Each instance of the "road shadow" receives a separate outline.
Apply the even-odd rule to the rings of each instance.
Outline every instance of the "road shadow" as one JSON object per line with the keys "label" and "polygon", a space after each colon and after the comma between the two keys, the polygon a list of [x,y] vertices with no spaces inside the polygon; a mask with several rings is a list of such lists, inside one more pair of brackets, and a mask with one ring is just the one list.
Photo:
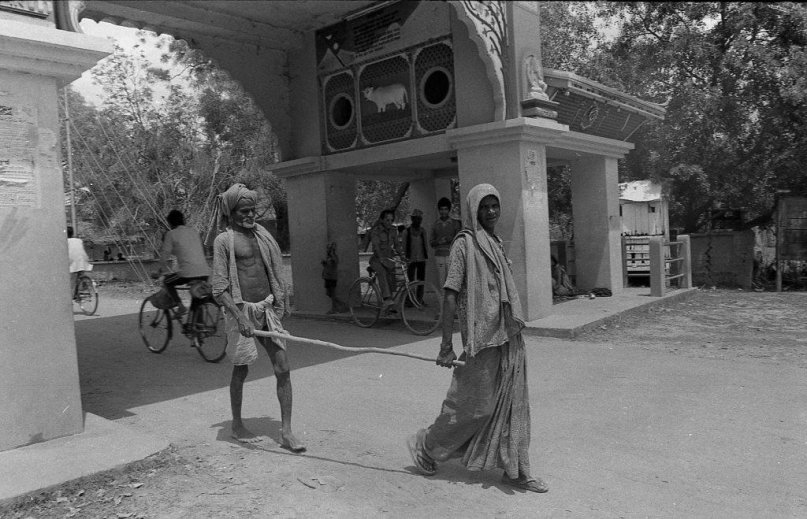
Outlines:
{"label": "road shadow", "polygon": [[357,462],[337,459],[324,456],[314,447],[308,446],[306,451],[298,453],[292,452],[280,446],[280,421],[269,417],[262,417],[258,418],[243,419],[245,427],[255,434],[262,437],[259,442],[251,443],[240,442],[231,437],[231,421],[227,420],[211,425],[211,428],[219,428],[216,440],[232,444],[246,450],[259,451],[275,455],[298,457],[303,457],[336,464],[390,473],[397,473],[408,474],[412,472],[403,468],[397,469],[380,466],[369,465]]}
{"label": "road shadow", "polygon": [[[83,406],[85,411],[113,420],[132,415],[130,409],[229,386],[232,367],[227,357],[217,364],[205,362],[184,336],[177,334],[161,354],[154,354],[146,348],[139,335],[137,314],[79,320],[75,322],[78,361]],[[378,328],[362,329],[350,323],[289,318],[284,324],[292,335],[336,343],[344,346],[390,348],[424,340],[429,338],[411,335],[401,324],[388,324]],[[354,353],[301,343],[291,342],[288,349],[293,371],[358,355]],[[272,367],[265,352],[260,352],[258,361],[250,369],[249,380],[273,376]],[[435,332],[431,338],[439,337]]]}

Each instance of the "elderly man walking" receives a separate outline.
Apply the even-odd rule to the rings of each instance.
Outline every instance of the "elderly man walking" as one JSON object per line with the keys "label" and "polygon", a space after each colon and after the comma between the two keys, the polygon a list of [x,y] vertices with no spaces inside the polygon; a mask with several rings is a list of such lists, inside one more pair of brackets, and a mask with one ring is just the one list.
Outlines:
{"label": "elderly man walking", "polygon": [[521,332],[524,322],[516,286],[500,239],[493,231],[501,213],[499,192],[490,184],[480,184],[471,189],[466,200],[466,227],[455,240],[450,252],[444,299],[443,334],[437,364],[448,367],[457,358],[452,343],[454,312],[458,308],[463,348],[460,358],[466,365],[454,368],[451,384],[439,415],[432,425],[408,439],[407,445],[415,465],[425,475],[436,474],[437,462],[458,456],[469,470],[504,469],[503,484],[538,493],[549,491],[545,482],[531,476],[529,463],[530,419],[525,350]]}
{"label": "elderly man walking", "polygon": [[284,341],[254,336],[254,329],[282,331],[281,318],[289,314],[288,292],[281,276],[282,258],[280,248],[269,232],[255,221],[256,215],[257,193],[240,184],[235,184],[218,197],[218,215],[216,224],[225,228],[215,239],[213,246],[214,255],[212,284],[214,298],[226,308],[225,316],[228,338],[227,352],[234,366],[230,386],[232,418],[232,437],[239,441],[250,443],[258,441],[258,437],[244,426],[241,414],[244,384],[250,366],[258,357],[258,344],[265,349],[273,365],[281,414],[281,446],[295,452],[301,452],[306,449],[296,438],[291,430],[292,392],[289,361]]}

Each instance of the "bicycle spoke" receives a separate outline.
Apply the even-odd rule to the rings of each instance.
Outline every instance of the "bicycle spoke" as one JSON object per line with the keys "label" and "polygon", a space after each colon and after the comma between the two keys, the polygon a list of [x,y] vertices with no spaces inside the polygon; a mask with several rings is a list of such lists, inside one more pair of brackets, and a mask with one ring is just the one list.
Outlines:
{"label": "bicycle spoke", "polygon": [[142,303],[138,318],[139,328],[141,336],[147,348],[154,353],[160,353],[167,347],[172,335],[172,328],[171,317],[168,311],[154,307],[150,298],[146,298]]}
{"label": "bicycle spoke", "polygon": [[403,296],[405,301],[403,307],[403,320],[406,327],[413,333],[420,335],[427,335],[435,331],[442,323],[442,294],[433,284],[420,281],[410,282],[406,288]]}
{"label": "bicycle spoke", "polygon": [[382,302],[373,278],[361,277],[354,282],[349,291],[348,298],[348,303],[352,317],[355,323],[362,327],[370,327],[377,321],[381,310]]}
{"label": "bicycle spoke", "polygon": [[211,302],[207,302],[197,305],[190,326],[189,333],[198,352],[206,361],[214,363],[219,361],[226,355],[227,337],[224,319],[224,312],[222,308]]}
{"label": "bicycle spoke", "polygon": [[98,305],[98,296],[92,279],[89,276],[83,275],[79,277],[76,294],[76,300],[82,312],[86,315],[91,315],[95,313]]}

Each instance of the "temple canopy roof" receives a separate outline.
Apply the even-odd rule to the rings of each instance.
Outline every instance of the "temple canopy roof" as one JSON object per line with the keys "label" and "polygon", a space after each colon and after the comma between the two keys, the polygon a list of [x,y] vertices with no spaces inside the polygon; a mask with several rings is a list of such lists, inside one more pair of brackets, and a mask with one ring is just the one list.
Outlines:
{"label": "temple canopy roof", "polygon": [[253,0],[221,1],[211,0],[199,1],[183,0],[161,1],[144,0],[130,1],[112,1],[91,0],[86,2],[80,17],[169,34],[176,38],[190,41],[200,38],[217,38],[270,49],[287,50],[301,47],[303,34],[335,23],[345,18],[361,15],[367,8],[376,9],[392,2],[362,1],[317,1],[313,0],[273,1]]}

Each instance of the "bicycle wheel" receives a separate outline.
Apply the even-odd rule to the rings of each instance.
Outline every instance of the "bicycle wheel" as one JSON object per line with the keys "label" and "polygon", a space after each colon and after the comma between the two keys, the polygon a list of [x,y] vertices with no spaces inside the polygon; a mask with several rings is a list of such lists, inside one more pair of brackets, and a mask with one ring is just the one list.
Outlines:
{"label": "bicycle wheel", "polygon": [[76,294],[76,300],[82,313],[86,315],[93,315],[97,309],[98,303],[98,295],[92,278],[86,275],[82,275],[78,278]]}
{"label": "bicycle wheel", "polygon": [[433,284],[422,281],[413,281],[407,285],[402,306],[402,315],[405,326],[413,333],[419,335],[427,335],[435,331],[442,323],[442,294]]}
{"label": "bicycle wheel", "polygon": [[373,279],[365,277],[361,277],[354,282],[349,291],[348,296],[348,303],[353,320],[359,327],[370,327],[374,325],[379,317],[382,305],[382,299]]}
{"label": "bicycle wheel", "polygon": [[151,302],[150,298],[146,298],[141,305],[139,316],[139,328],[141,336],[148,349],[154,353],[161,353],[167,346],[172,336],[172,324],[170,316],[167,311],[155,307]]}
{"label": "bicycle wheel", "polygon": [[193,345],[205,361],[213,363],[219,362],[226,355],[227,339],[223,308],[212,302],[207,302],[197,305],[193,315],[191,334]]}

